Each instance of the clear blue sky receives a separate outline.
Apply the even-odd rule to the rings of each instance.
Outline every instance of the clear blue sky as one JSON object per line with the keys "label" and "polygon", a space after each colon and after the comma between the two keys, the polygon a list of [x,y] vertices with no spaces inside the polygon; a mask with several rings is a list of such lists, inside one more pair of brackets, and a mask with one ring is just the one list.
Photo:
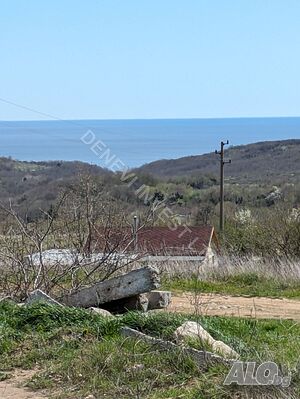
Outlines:
{"label": "clear blue sky", "polygon": [[[158,118],[277,116],[300,116],[300,0],[69,0],[2,0],[0,18],[0,47],[1,51],[0,74],[0,97],[65,119]],[[45,119],[38,115],[0,102],[0,120]]]}

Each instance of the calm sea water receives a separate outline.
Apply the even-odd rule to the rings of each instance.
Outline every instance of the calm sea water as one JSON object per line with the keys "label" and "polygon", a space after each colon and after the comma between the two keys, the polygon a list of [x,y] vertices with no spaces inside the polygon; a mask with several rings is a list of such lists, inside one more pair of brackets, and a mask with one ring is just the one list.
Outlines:
{"label": "calm sea water", "polygon": [[93,131],[96,137],[108,146],[112,154],[114,154],[130,167],[138,166],[159,159],[168,159],[211,152],[218,148],[220,140],[229,140],[231,145],[236,145],[268,140],[277,140],[293,138],[300,139],[300,117],[293,118],[253,118],[231,119],[182,119],[160,120],[95,120],[73,121],[48,121],[0,122],[0,156],[9,156],[21,160],[79,160],[97,164],[104,166],[101,160],[91,151],[89,147],[81,142],[80,137],[89,129]]}

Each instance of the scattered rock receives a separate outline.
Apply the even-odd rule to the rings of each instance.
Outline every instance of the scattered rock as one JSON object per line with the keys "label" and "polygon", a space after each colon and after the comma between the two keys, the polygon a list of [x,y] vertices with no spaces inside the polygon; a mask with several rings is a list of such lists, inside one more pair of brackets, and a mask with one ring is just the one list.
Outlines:
{"label": "scattered rock", "polygon": [[197,339],[206,344],[210,345],[213,351],[218,353],[226,358],[235,359],[239,358],[239,354],[236,352],[226,344],[224,342],[215,340],[199,323],[188,321],[183,324],[182,326],[178,327],[174,333],[174,336],[177,342],[183,341],[187,338],[193,338]]}
{"label": "scattered rock", "polygon": [[52,298],[41,290],[37,289],[37,290],[32,291],[28,296],[25,302],[26,305],[38,302],[43,302],[54,305],[63,306],[62,304]]}
{"label": "scattered rock", "polygon": [[104,309],[94,307],[90,307],[88,310],[92,313],[100,315],[104,317],[114,317],[110,312]]}

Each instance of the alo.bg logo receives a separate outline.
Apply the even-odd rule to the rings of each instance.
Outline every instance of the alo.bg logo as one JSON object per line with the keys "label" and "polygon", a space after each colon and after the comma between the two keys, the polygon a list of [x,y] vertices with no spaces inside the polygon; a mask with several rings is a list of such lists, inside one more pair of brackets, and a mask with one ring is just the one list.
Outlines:
{"label": "alo.bg logo", "polygon": [[286,376],[282,376],[280,372],[277,364],[273,362],[266,362],[261,364],[257,366],[256,362],[235,362],[232,367],[224,381],[224,385],[230,385],[234,383],[239,385],[254,386],[265,386],[272,385],[286,387],[290,386],[291,380],[291,375]]}

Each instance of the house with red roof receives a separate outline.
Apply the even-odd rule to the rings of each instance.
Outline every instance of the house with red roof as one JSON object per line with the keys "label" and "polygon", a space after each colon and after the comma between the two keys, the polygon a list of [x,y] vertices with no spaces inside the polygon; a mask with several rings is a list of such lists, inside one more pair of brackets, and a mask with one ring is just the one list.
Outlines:
{"label": "house with red roof", "polygon": [[121,259],[135,259],[139,263],[144,262],[156,265],[167,264],[172,266],[177,264],[179,268],[191,266],[189,270],[194,271],[196,267],[205,264],[213,264],[215,260],[215,254],[214,250],[218,248],[218,242],[213,226],[195,226],[180,225],[176,226],[144,226],[129,228],[124,230],[112,229],[106,231],[102,228],[97,230],[96,240],[93,246],[95,254],[105,256],[108,254],[114,254]]}
{"label": "house with red roof", "polygon": [[[113,262],[123,264],[132,262],[152,264],[159,266],[169,265],[171,270],[196,272],[198,267],[214,264],[215,258],[214,249],[219,247],[213,226],[190,226],[182,225],[178,226],[163,227],[159,226],[141,226],[140,228],[112,229],[98,228],[94,237],[92,251],[88,253],[79,253],[75,250],[69,249],[50,249],[42,253],[43,262],[52,265],[60,264],[64,265],[77,264],[93,264],[104,260],[108,263]],[[39,265],[41,258],[39,253],[28,255],[28,262]]]}
{"label": "house with red roof", "polygon": [[199,264],[203,262],[213,263],[215,256],[213,246],[218,247],[217,238],[213,226],[192,226],[162,227],[143,227],[135,232],[136,236],[133,241],[135,244],[135,252],[145,255],[143,259],[147,260],[151,263],[160,262],[166,262],[173,261],[195,263]]}

